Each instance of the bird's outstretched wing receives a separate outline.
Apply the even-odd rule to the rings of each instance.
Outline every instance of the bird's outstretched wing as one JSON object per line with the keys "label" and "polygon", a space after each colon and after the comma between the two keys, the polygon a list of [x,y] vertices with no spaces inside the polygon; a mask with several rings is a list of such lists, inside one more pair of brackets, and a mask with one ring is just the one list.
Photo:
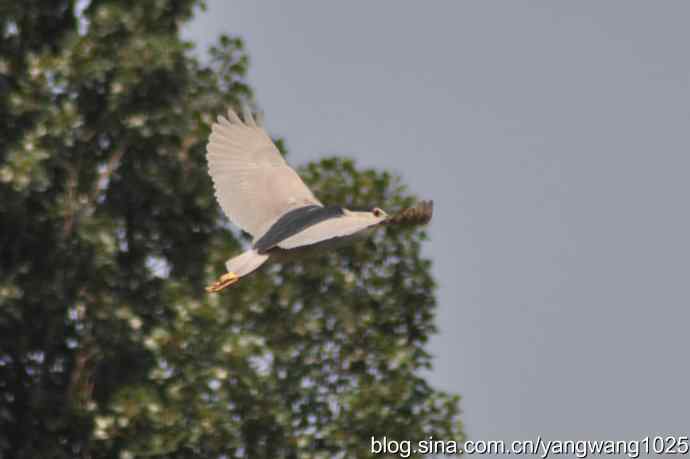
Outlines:
{"label": "bird's outstretched wing", "polygon": [[213,124],[209,143],[207,147],[207,157],[209,172],[214,184],[216,198],[229,219],[256,238],[261,236],[263,232],[284,213],[294,208],[309,205],[322,205],[304,183],[295,171],[287,164],[274,144],[263,128],[255,122],[248,110],[244,111],[244,122],[230,109],[226,118],[220,115],[217,122]]}

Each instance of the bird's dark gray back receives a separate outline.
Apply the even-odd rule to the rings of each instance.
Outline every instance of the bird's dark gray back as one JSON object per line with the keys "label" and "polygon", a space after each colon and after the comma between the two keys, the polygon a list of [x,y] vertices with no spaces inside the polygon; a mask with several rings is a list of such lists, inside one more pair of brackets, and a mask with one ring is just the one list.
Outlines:
{"label": "bird's dark gray back", "polygon": [[294,235],[299,233],[305,229],[316,224],[329,219],[342,217],[345,214],[343,208],[339,206],[328,206],[324,207],[316,205],[311,205],[291,210],[281,217],[269,228],[267,232],[254,243],[253,248],[259,252],[263,253],[275,247],[284,240]]}

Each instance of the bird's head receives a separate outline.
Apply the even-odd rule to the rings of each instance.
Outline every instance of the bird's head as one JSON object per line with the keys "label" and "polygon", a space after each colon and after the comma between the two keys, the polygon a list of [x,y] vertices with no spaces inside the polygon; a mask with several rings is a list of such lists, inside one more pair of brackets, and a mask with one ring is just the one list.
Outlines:
{"label": "bird's head", "polygon": [[346,210],[346,214],[352,217],[365,220],[370,224],[373,225],[380,223],[388,218],[388,214],[380,208],[376,207],[368,211],[356,211]]}
{"label": "bird's head", "polygon": [[378,221],[382,221],[388,218],[388,214],[383,210],[377,207],[374,207],[370,212],[374,218]]}

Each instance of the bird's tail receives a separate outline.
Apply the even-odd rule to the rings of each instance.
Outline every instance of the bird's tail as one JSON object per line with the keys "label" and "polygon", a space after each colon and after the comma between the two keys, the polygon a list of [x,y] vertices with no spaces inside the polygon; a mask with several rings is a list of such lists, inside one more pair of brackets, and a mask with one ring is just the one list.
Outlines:
{"label": "bird's tail", "polygon": [[269,254],[262,254],[253,249],[230,259],[226,262],[227,273],[220,277],[219,280],[207,288],[208,292],[214,293],[224,289],[237,282],[241,278],[249,274],[259,268],[262,264],[268,260]]}
{"label": "bird's tail", "polygon": [[261,254],[255,250],[252,249],[230,259],[226,263],[226,267],[229,273],[234,273],[239,277],[245,276],[257,269],[269,258],[269,254]]}

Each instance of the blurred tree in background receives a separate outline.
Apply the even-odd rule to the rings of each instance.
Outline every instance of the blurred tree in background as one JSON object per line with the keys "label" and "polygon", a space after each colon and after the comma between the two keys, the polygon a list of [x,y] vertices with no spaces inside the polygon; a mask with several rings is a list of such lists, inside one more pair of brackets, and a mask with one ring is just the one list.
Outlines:
{"label": "blurred tree in background", "polygon": [[[179,26],[190,18],[198,2],[190,0],[126,1],[0,0],[0,458],[138,457],[146,455],[176,458],[257,457],[368,457],[371,436],[401,439],[461,439],[457,398],[432,389],[419,374],[431,361],[423,347],[434,330],[434,286],[428,261],[419,254],[424,231],[387,228],[371,240],[313,260],[271,267],[221,295],[207,295],[203,287],[224,271],[223,262],[240,250],[247,237],[233,232],[214,199],[204,157],[211,117],[229,107],[253,101],[246,79],[248,61],[240,39],[222,37],[203,63],[192,55],[191,46],[180,39]],[[322,201],[360,208],[383,202],[391,210],[414,202],[397,180],[386,173],[357,169],[349,160],[327,159],[301,170],[305,179]]]}

